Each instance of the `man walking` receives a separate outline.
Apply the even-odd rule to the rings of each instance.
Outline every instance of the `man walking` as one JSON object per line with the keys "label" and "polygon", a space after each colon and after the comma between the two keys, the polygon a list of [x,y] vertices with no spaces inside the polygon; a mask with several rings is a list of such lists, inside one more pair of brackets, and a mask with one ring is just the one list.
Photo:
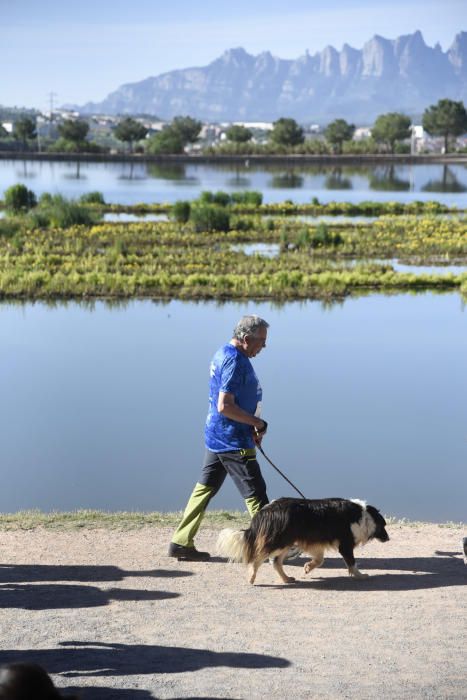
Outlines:
{"label": "man walking", "polygon": [[216,352],[210,366],[210,385],[209,410],[205,427],[205,437],[206,453],[200,478],[191,495],[180,523],[174,534],[168,550],[168,556],[191,561],[204,561],[210,558],[209,553],[195,549],[194,540],[209,502],[221,487],[228,473],[244,499],[251,517],[268,502],[265,483],[256,458],[255,444],[260,444],[267,429],[267,423],[260,417],[262,390],[250,360],[266,346],[268,323],[257,315],[243,316],[235,327],[233,338]]}

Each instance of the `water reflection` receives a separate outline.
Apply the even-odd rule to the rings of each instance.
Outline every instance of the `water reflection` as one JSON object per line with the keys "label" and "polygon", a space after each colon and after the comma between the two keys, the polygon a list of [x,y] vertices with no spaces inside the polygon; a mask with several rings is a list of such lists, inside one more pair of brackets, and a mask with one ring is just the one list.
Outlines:
{"label": "water reflection", "polygon": [[409,202],[417,192],[417,199],[425,201],[433,198],[431,193],[438,193],[437,200],[450,206],[467,207],[467,174],[464,164],[444,166],[440,164],[414,165],[342,165],[338,166],[308,165],[289,167],[275,163],[262,165],[251,163],[248,168],[243,164],[207,164],[194,161],[154,163],[110,163],[76,162],[71,159],[67,162],[0,161],[0,195],[15,182],[27,182],[34,172],[34,192],[38,197],[44,192],[58,192],[67,197],[76,197],[93,190],[101,190],[107,202],[130,204],[141,202],[171,202],[185,198],[197,198],[202,190],[221,190],[250,189],[262,191],[264,203],[280,202],[292,198],[295,203],[309,202],[314,196],[324,203],[332,200],[355,202],[364,200]]}
{"label": "water reflection", "polygon": [[304,185],[304,176],[297,174],[295,171],[291,170],[273,176],[270,180],[269,183],[272,188],[287,189],[301,189]]}
{"label": "water reflection", "polygon": [[163,164],[149,163],[147,165],[147,174],[153,178],[174,181],[187,180],[185,164],[173,163]]}
{"label": "water reflection", "polygon": [[87,176],[83,174],[81,174],[81,161],[77,160],[75,164],[75,171],[73,172],[66,172],[62,174],[63,179],[78,180],[87,180]]}
{"label": "water reflection", "polygon": [[132,181],[136,180],[137,181],[145,180],[147,176],[146,169],[139,164],[135,164],[133,161],[129,163],[125,163],[123,172],[119,175],[118,179],[123,181],[127,180]]}
{"label": "water reflection", "polygon": [[410,190],[411,186],[409,181],[398,177],[395,166],[392,164],[384,168],[377,167],[372,171],[368,171],[369,185],[370,189],[376,191],[385,191],[398,192]]}
{"label": "water reflection", "polygon": [[30,169],[32,165],[28,160],[24,160],[20,169],[16,171],[16,176],[20,179],[32,179],[36,177],[36,172]]}
{"label": "water reflection", "polygon": [[422,191],[427,192],[463,193],[467,191],[467,187],[460,182],[450,167],[445,165],[442,172],[442,178],[437,180],[431,180],[422,187]]}
{"label": "water reflection", "polygon": [[342,168],[336,168],[326,177],[325,181],[325,185],[326,189],[331,190],[349,190],[353,188],[352,182],[349,177],[344,177]]}

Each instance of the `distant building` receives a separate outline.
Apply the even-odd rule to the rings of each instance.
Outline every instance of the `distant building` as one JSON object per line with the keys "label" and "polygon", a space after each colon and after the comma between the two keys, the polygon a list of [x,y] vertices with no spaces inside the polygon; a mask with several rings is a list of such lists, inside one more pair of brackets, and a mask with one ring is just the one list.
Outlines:
{"label": "distant building", "polygon": [[367,139],[371,137],[371,128],[369,127],[357,127],[354,132],[353,139],[353,140],[358,141],[364,140]]}

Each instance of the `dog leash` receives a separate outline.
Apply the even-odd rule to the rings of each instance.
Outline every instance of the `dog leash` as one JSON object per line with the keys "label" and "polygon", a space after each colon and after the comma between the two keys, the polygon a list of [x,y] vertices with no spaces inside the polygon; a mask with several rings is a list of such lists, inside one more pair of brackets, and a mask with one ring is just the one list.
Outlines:
{"label": "dog leash", "polygon": [[263,456],[269,463],[293,488],[301,497],[305,499],[306,498],[302,492],[288,479],[285,475],[269,458],[265,453],[261,445],[257,445],[257,447],[262,454]]}

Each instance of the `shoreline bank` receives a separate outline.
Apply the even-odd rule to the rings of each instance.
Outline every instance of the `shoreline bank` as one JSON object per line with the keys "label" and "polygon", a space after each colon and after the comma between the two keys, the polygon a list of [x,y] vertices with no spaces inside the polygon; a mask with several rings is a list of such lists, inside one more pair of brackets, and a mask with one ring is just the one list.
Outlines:
{"label": "shoreline bank", "polygon": [[282,166],[313,165],[339,165],[392,164],[408,165],[441,164],[467,164],[467,154],[366,154],[316,155],[305,154],[275,155],[247,155],[169,154],[163,155],[133,154],[52,153],[0,151],[0,160],[39,161],[52,161],[110,163],[120,162],[124,163],[193,164],[241,164],[251,167],[258,165],[278,165]]}

